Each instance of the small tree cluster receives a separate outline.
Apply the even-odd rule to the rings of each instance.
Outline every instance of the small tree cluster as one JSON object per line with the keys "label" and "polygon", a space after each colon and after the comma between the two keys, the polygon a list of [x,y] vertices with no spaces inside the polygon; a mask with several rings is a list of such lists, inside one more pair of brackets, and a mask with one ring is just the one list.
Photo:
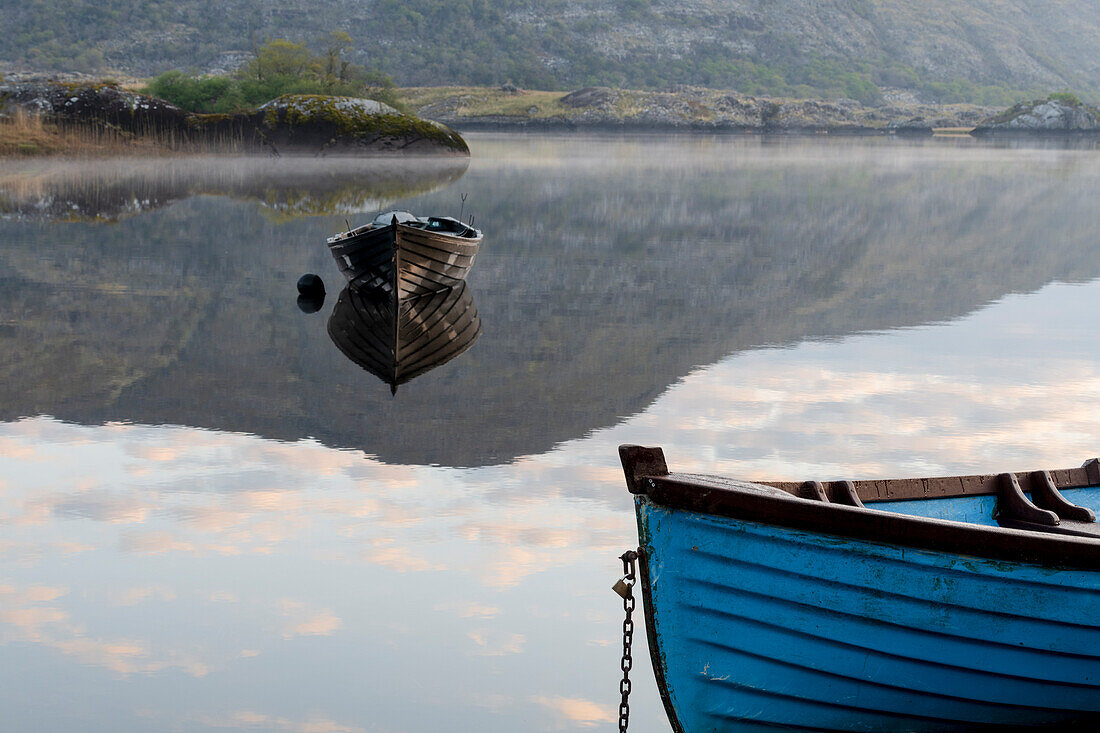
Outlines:
{"label": "small tree cluster", "polygon": [[326,94],[368,98],[401,108],[392,79],[388,75],[348,61],[345,56],[354,46],[352,38],[345,31],[333,31],[322,42],[320,52],[315,54],[304,44],[281,39],[270,40],[258,48],[253,59],[232,76],[199,76],[178,71],[165,72],[152,80],[145,91],[191,111],[211,113],[231,112],[252,107],[284,94]]}

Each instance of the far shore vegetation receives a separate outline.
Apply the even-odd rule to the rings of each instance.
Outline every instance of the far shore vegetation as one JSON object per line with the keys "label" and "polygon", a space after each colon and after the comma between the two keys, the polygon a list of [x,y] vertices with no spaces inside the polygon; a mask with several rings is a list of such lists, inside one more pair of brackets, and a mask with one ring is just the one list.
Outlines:
{"label": "far shore vegetation", "polygon": [[[257,48],[255,59],[229,76],[196,75],[172,70],[153,79],[144,91],[196,112],[230,112],[251,107],[284,93],[312,93],[371,98],[400,108],[402,98],[391,78],[385,73],[354,64],[344,58],[353,48],[352,38],[343,31],[334,31],[310,50],[309,45],[281,39],[272,40]],[[694,86],[734,90],[747,95],[780,98],[849,98],[872,107],[887,101],[883,89],[905,89],[937,104],[970,103],[986,106],[1009,106],[1021,100],[1043,95],[1041,90],[978,84],[966,80],[932,81],[897,63],[879,67],[869,63],[857,64],[854,69],[834,59],[813,59],[796,67],[771,66],[744,60],[717,62],[676,76],[694,78]],[[656,90],[675,88],[672,77],[654,76],[650,82],[637,88]],[[565,93],[571,91],[545,78],[542,84],[532,84],[528,88]],[[609,85],[605,79],[595,76],[587,81],[594,85]]]}
{"label": "far shore vegetation", "polygon": [[393,81],[385,74],[348,61],[344,57],[354,44],[351,38],[345,31],[333,31],[318,44],[321,50],[313,53],[306,44],[280,39],[271,40],[258,48],[254,58],[234,74],[226,76],[200,76],[177,71],[168,71],[154,78],[141,91],[168,101],[186,110],[202,113],[230,113],[250,109],[285,94],[320,94],[373,99],[404,111]]}

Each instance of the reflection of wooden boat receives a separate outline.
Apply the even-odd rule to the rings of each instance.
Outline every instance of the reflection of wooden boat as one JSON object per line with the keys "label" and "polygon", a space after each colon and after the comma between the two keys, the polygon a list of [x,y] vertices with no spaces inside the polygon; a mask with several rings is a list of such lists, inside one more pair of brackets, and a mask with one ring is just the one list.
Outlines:
{"label": "reflection of wooden boat", "polygon": [[628,485],[635,498],[640,538],[641,581],[652,660],[667,713],[677,731],[793,729],[942,731],[1006,725],[1047,725],[1100,720],[1100,534],[1093,513],[1100,505],[1100,464],[1091,460],[1084,468],[1046,472],[913,480],[749,483],[724,478],[668,473],[661,450],[624,445],[620,450]]}
{"label": "reflection of wooden boat", "polygon": [[398,386],[451,360],[470,348],[481,332],[480,320],[469,289],[464,282],[456,287],[436,292],[415,299],[398,301],[389,294],[378,290],[362,290],[347,286],[341,293],[328,323],[328,332],[335,345],[350,359],[391,386],[394,393]]}
{"label": "reflection of wooden boat", "polygon": [[429,217],[420,219],[406,212],[388,212],[379,215],[371,224],[349,230],[328,239],[327,243],[343,274],[353,286],[389,290],[393,285],[395,267],[400,276],[400,290],[402,297],[415,296],[455,286],[463,280],[473,263],[482,239],[482,232],[451,217]]}

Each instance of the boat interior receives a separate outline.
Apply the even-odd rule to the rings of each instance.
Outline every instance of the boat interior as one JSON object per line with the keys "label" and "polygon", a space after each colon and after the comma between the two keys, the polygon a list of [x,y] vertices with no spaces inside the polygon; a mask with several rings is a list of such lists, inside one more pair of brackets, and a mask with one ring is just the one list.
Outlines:
{"label": "boat interior", "polygon": [[393,223],[395,217],[399,224],[422,229],[435,233],[465,238],[475,239],[481,237],[481,231],[452,217],[418,217],[408,211],[388,211],[379,214],[368,224],[353,228],[328,238],[329,244],[348,239],[373,230],[389,226]]}
{"label": "boat interior", "polygon": [[466,238],[476,238],[480,236],[480,232],[472,227],[452,217],[429,217],[425,220],[420,220],[412,222],[402,222],[411,227],[423,228],[428,231]]}
{"label": "boat interior", "polygon": [[661,449],[622,445],[620,450],[631,493],[648,493],[655,481],[678,485],[676,493],[704,495],[700,509],[737,501],[737,495],[763,495],[783,499],[796,498],[834,507],[866,509],[917,518],[957,522],[988,527],[1001,527],[1055,535],[1100,538],[1100,525],[1096,521],[1096,513],[1100,508],[1100,460],[1090,459],[1080,468],[966,476],[852,481],[848,480],[791,482],[787,481],[744,482],[722,477],[669,473]]}

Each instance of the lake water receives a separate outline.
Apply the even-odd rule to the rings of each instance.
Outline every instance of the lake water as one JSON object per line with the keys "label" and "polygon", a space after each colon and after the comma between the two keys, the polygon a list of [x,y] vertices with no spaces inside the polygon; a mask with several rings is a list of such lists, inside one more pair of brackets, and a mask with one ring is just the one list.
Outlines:
{"label": "lake water", "polygon": [[[610,730],[616,721],[622,610],[610,587],[620,574],[618,555],[638,542],[615,448],[622,442],[663,445],[673,469],[781,479],[882,477],[1069,467],[1100,453],[1092,398],[1100,396],[1100,206],[1100,155],[1090,150],[994,146],[968,141],[836,140],[690,136],[538,136],[477,134],[470,163],[330,160],[162,160],[98,163],[4,162],[0,172],[0,700],[4,729],[45,731],[265,730],[301,733]],[[483,331],[466,353],[391,391],[336,348],[325,326],[343,283],[323,239],[390,207],[475,218],[486,237],[468,283]],[[631,731],[668,731],[640,633],[636,647]],[[304,272],[320,273],[330,292],[320,312],[299,311],[295,281]]]}

